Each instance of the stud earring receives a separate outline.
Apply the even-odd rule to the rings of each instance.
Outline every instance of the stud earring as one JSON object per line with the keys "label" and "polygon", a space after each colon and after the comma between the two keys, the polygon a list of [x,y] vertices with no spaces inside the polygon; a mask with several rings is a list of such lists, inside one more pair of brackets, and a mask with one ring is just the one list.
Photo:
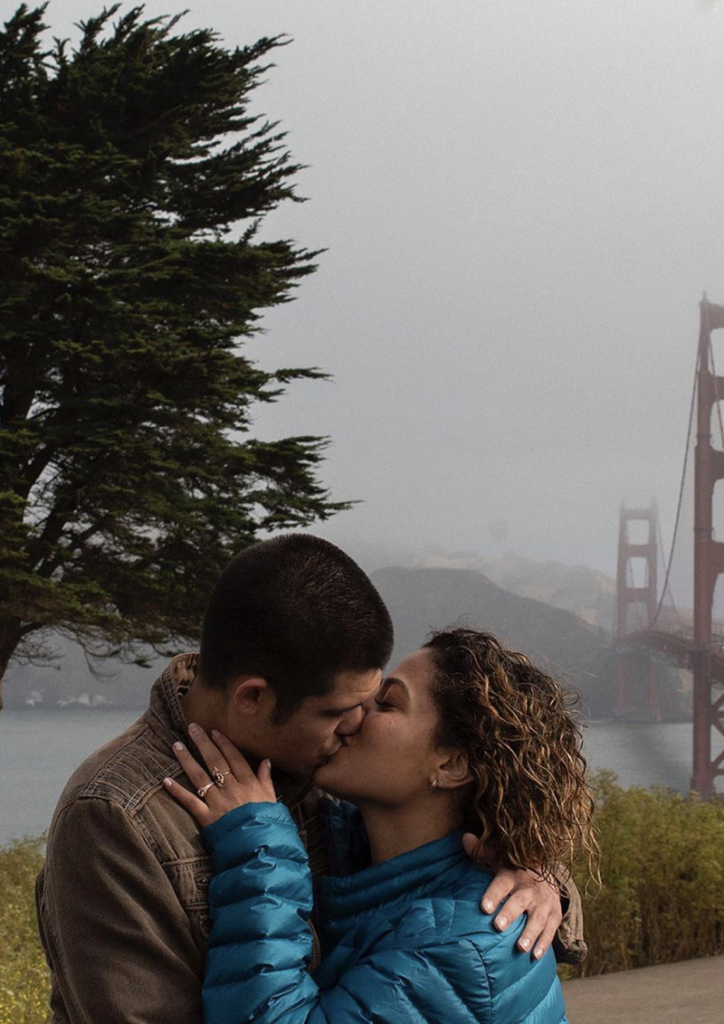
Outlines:
{"label": "stud earring", "polygon": [[438,788],[439,784],[439,780],[436,776],[432,781],[431,784],[430,791],[433,792]]}

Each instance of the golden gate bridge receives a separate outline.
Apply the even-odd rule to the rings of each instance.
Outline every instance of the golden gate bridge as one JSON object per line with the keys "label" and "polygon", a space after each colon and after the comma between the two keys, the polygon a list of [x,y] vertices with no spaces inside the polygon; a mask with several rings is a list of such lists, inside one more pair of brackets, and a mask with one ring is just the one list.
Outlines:
{"label": "golden gate bridge", "polygon": [[[717,376],[711,333],[724,327],[724,306],[711,304],[704,293],[700,306],[700,327],[696,369],[689,421],[689,431],[674,531],[660,597],[657,578],[659,536],[656,507],[621,509],[619,523],[615,643],[617,667],[617,716],[659,719],[657,667],[655,660],[641,655],[648,652],[657,652],[678,665],[690,669],[693,676],[693,747],[691,788],[706,798],[717,793],[716,780],[724,777],[724,627],[714,621],[714,596],[718,577],[724,573],[724,543],[714,539],[714,494],[717,482],[724,479],[724,426],[720,402],[724,399],[724,376]],[[670,574],[678,537],[687,471],[688,456],[694,421],[696,425],[696,442],[694,450],[693,612],[688,618],[674,609],[673,617],[666,609],[664,599],[670,591]],[[637,585],[631,578],[630,570],[633,559],[644,565],[643,581]],[[629,613],[633,605],[644,611],[644,622],[632,630]],[[712,446],[712,413],[718,417],[722,448]],[[632,539],[629,527],[634,523],[643,524],[645,536]]]}

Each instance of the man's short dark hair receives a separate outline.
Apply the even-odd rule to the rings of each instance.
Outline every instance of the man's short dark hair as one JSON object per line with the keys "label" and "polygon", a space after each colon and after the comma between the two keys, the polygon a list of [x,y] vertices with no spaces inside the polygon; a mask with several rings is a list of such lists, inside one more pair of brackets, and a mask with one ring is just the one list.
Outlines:
{"label": "man's short dark hair", "polygon": [[241,551],[224,570],[209,598],[202,627],[199,674],[208,687],[223,689],[241,675],[264,677],[275,692],[277,722],[288,718],[307,697],[321,695],[331,690],[335,676],[344,671],[367,671],[384,667],[390,656],[394,636],[389,612],[370,579],[348,555],[329,542],[308,534],[288,534],[257,543]]}

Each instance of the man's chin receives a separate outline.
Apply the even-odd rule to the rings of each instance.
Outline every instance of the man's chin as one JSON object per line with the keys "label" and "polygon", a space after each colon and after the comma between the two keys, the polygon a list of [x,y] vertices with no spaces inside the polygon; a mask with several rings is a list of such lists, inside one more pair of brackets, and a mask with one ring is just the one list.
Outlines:
{"label": "man's chin", "polygon": [[344,745],[340,745],[335,749],[333,753],[327,755],[321,758],[317,763],[315,771],[318,771],[333,763],[340,753],[344,748]]}
{"label": "man's chin", "polygon": [[324,793],[340,800],[346,800],[352,798],[348,790],[344,785],[339,783],[339,780],[330,773],[327,775],[323,772],[317,774],[315,772],[314,781],[315,786]]}
{"label": "man's chin", "polygon": [[337,774],[336,767],[337,759],[342,748],[341,746],[334,754],[324,758],[317,766],[313,776],[315,783],[331,791],[331,785]]}

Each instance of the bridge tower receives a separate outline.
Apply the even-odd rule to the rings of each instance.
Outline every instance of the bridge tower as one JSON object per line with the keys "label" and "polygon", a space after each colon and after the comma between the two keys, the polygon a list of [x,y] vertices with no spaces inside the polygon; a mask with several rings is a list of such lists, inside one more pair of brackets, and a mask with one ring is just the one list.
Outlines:
{"label": "bridge tower", "polygon": [[[657,511],[654,505],[648,508],[628,509],[622,506],[620,510],[617,572],[616,629],[616,650],[617,686],[616,717],[660,720],[657,665],[646,652],[626,648],[625,637],[630,633],[645,628],[653,628],[657,609]],[[632,559],[642,560],[644,569],[643,585],[629,585],[629,573]],[[633,543],[628,535],[630,522],[646,522],[647,534],[645,541]],[[632,623],[629,611],[633,607],[642,612],[637,623]]]}
{"label": "bridge tower", "polygon": [[724,378],[714,373],[711,343],[711,331],[724,327],[724,307],[709,303],[705,293],[700,304],[700,325],[697,380],[697,438],[695,452],[694,541],[694,648],[692,653],[694,720],[692,788],[707,797],[714,794],[715,777],[724,776],[724,752],[712,758],[712,728],[724,734],[724,691],[715,700],[712,679],[712,620],[714,592],[718,576],[724,571],[724,543],[713,540],[713,498],[716,482],[724,477],[724,452],[711,445],[711,420],[713,407],[724,395]]}

